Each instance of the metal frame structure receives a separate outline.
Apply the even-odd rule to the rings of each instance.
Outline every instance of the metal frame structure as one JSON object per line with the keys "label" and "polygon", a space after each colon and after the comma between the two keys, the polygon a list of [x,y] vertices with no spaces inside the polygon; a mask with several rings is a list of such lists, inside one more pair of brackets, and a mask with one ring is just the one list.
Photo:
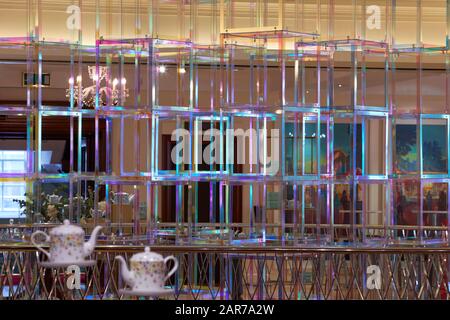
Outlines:
{"label": "metal frame structure", "polygon": [[[244,20],[241,2],[220,0],[206,4],[197,1],[176,3],[177,19],[176,34],[165,38],[160,15],[171,8],[155,0],[148,3],[148,33],[141,28],[142,14],[137,6],[133,27],[122,25],[119,36],[107,27],[116,9],[111,9],[106,18],[98,14],[95,26],[95,43],[84,43],[82,36],[87,30],[70,33],[69,40],[51,42],[45,39],[45,5],[29,6],[27,13],[31,28],[24,38],[0,37],[0,67],[7,69],[14,55],[22,55],[19,63],[29,75],[28,83],[36,73],[39,82],[23,88],[23,104],[5,103],[0,104],[0,115],[17,118],[26,124],[26,164],[24,172],[0,172],[0,180],[3,185],[25,182],[30,199],[25,206],[27,211],[41,212],[43,192],[56,185],[67,185],[67,208],[61,214],[89,230],[96,224],[104,225],[103,242],[130,245],[151,244],[172,252],[177,244],[201,260],[197,245],[205,249],[211,259],[221,259],[224,250],[229,265],[220,264],[223,288],[233,274],[235,254],[238,264],[255,264],[266,270],[271,257],[296,265],[296,260],[320,251],[317,246],[338,244],[371,246],[369,251],[352,255],[351,262],[358,266],[358,282],[365,277],[363,268],[372,257],[372,250],[399,243],[447,245],[449,240],[450,177],[449,58],[450,2],[442,0],[437,9],[446,12],[437,27],[447,30],[438,40],[426,43],[430,18],[425,15],[426,2],[418,0],[407,6],[399,0],[375,0],[384,28],[373,29],[367,20],[369,1],[352,1],[351,6],[340,6],[337,0],[317,1],[314,5],[302,0],[248,1],[250,19]],[[380,298],[436,298],[441,287],[447,285],[448,251],[442,252],[397,253],[383,252],[375,259],[391,269],[389,289],[378,293]],[[69,124],[69,163],[67,172],[47,173],[43,171],[44,134],[52,120],[67,119]],[[42,76],[51,65],[55,65],[63,58],[70,97],[67,103],[51,104],[50,89],[42,84]],[[106,93],[102,93],[100,82],[96,81],[95,108],[84,108],[81,93],[75,94],[74,79],[85,79],[87,66],[106,69]],[[411,287],[411,273],[401,280],[409,289],[408,293],[397,289],[401,259],[406,259],[412,269],[439,273],[438,277],[421,283],[429,287],[425,290]],[[25,224],[3,225],[5,241],[27,240],[30,230],[51,227],[36,216],[30,216]],[[324,267],[332,274],[348,262],[338,247],[331,247],[314,267],[319,274]],[[82,169],[83,134],[88,121],[94,129],[93,170]],[[11,270],[18,262],[24,274],[35,257],[32,252],[14,252],[5,247],[3,263]],[[431,126],[443,128],[444,150],[438,154],[427,151]],[[436,96],[439,103],[429,100],[426,75],[436,70],[444,84]],[[355,297],[338,286],[322,287],[323,279],[317,276],[316,298],[327,298],[336,288],[338,298]],[[210,10],[211,42],[200,41],[200,8]],[[93,218],[83,222],[81,204],[89,186],[93,191]],[[414,37],[404,37],[410,26],[399,17],[399,7],[417,16]],[[434,187],[445,194],[445,205],[437,208],[426,192]],[[243,132],[244,162],[236,163],[241,151],[239,141],[227,135],[229,130]],[[427,162],[435,155],[441,155],[445,170],[433,171]],[[181,162],[171,163],[169,158],[180,143],[186,143]],[[411,151],[399,150],[405,139],[400,126],[408,126]],[[405,169],[400,162],[401,152],[413,158],[414,167]],[[274,293],[263,293],[266,280],[258,282],[257,298],[272,298]],[[116,192],[136,195],[128,202],[114,199]],[[112,104],[111,89],[119,89],[119,104]],[[343,139],[348,153],[338,153],[338,139]],[[11,291],[14,297],[35,294],[27,288],[19,293]],[[226,161],[218,163],[198,163],[206,157]],[[359,286],[355,292],[364,299],[369,296]],[[283,293],[283,280],[277,298],[293,298]],[[351,16],[346,28],[339,15]],[[333,254],[340,254],[338,266],[333,266]],[[209,286],[210,299],[220,296]],[[211,142],[217,143],[217,150],[206,147]],[[99,103],[101,94],[106,94],[105,104]],[[196,295],[194,287],[188,287],[192,296]],[[258,252],[262,247],[270,248],[268,252]],[[125,83],[131,95],[126,98]],[[176,280],[184,286],[181,274]]]}

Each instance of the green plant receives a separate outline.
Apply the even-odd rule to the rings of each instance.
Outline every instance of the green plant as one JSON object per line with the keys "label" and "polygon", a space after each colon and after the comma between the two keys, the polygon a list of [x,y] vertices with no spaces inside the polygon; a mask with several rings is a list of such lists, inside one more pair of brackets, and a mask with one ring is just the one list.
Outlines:
{"label": "green plant", "polygon": [[[62,222],[65,217],[63,215],[64,207],[69,204],[69,199],[63,196],[58,203],[53,204],[49,203],[48,195],[42,192],[39,196],[40,209],[38,213],[36,210],[38,198],[33,198],[33,194],[29,193],[24,193],[25,199],[13,199],[13,201],[18,203],[21,210],[21,214],[26,216],[30,221],[34,221],[35,215],[40,214],[44,222],[55,222],[59,221]],[[94,208],[94,191],[91,186],[88,186],[87,198],[80,197],[73,199],[74,212],[79,213],[80,215],[80,219],[92,218],[92,212]],[[64,185],[54,189],[52,194],[66,194],[65,189],[68,188]],[[80,209],[77,210],[78,205],[80,205]]]}
{"label": "green plant", "polygon": [[[17,202],[21,210],[21,214],[26,216],[30,221],[34,221],[35,215],[40,214],[45,222],[56,222],[58,221],[62,222],[63,218],[62,214],[64,206],[68,202],[63,197],[58,204],[50,204],[46,195],[43,191],[39,196],[40,204],[38,212],[36,209],[36,201],[34,201],[38,199],[33,198],[33,195],[29,193],[24,194],[26,200],[18,199],[13,199],[13,202]],[[57,191],[55,188],[55,194]]]}
{"label": "green plant", "polygon": [[88,218],[92,218],[92,212],[94,208],[94,191],[91,186],[88,186],[87,197],[80,202],[82,202],[81,209],[81,214],[80,218],[84,218],[84,219]]}

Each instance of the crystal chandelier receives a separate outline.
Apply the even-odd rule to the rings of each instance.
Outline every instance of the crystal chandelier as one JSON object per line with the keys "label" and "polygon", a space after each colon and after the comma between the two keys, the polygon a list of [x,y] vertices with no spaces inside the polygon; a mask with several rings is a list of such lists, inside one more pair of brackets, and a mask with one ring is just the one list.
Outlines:
{"label": "crystal chandelier", "polygon": [[[102,86],[103,80],[105,80],[107,73],[107,68],[103,66],[98,67],[99,73],[96,72],[96,66],[88,66],[88,71],[89,77],[92,81],[92,85],[87,87],[82,87],[82,79],[81,75],[77,75],[76,84],[73,77],[69,78],[69,83],[70,87],[73,87],[73,97],[75,104],[79,104],[79,98],[81,95],[81,101],[82,107],[94,108],[95,106],[96,91],[97,83],[99,84],[98,104],[101,106],[106,106],[109,98],[110,104],[114,106],[124,102],[129,95],[129,91],[126,87],[126,78],[121,78],[121,87],[118,88],[119,81],[116,77],[112,82],[112,88],[107,86]],[[70,99],[71,97],[71,88],[66,90],[66,97]]]}

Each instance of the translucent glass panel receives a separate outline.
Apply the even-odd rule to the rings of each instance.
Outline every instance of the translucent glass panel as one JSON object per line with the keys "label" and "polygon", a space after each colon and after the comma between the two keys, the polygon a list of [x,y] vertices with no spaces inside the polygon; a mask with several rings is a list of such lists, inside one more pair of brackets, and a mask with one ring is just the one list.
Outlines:
{"label": "translucent glass panel", "polygon": [[360,38],[376,41],[388,41],[392,38],[397,45],[425,44],[429,46],[444,46],[446,39],[446,24],[447,5],[445,0],[429,1],[419,1],[399,0],[393,3],[386,0],[359,1],[343,0],[334,2],[309,0],[279,0],[223,1],[209,2],[201,2],[187,3],[162,0],[147,2],[127,2],[103,0],[99,1],[89,0],[82,3],[70,0],[59,1],[57,5],[50,2],[34,3],[30,5],[25,1],[15,1],[13,5],[6,1],[1,2],[3,27],[0,33],[1,37],[24,37],[30,34],[38,35],[40,40],[77,42],[93,46],[97,38],[113,39],[141,38],[146,36],[166,39],[191,40],[205,44],[219,44],[220,32],[255,31],[262,28],[271,30],[275,28],[308,33],[320,33],[322,40],[344,39],[348,37],[354,39]]}
{"label": "translucent glass panel", "polygon": [[425,183],[423,186],[423,223],[425,227],[424,235],[426,239],[431,239],[440,240],[445,238],[445,234],[448,223],[448,183]]}
{"label": "translucent glass panel", "polygon": [[420,214],[420,184],[412,180],[406,180],[404,181],[399,181],[395,182],[393,187],[394,207],[393,222],[395,226],[394,232],[395,238],[403,240],[418,239],[418,227],[421,223]]}
{"label": "translucent glass panel", "polygon": [[154,76],[152,85],[154,86],[155,98],[154,108],[168,107],[171,108],[192,108],[194,103],[194,87],[192,82],[194,69],[193,64],[192,49],[189,44],[182,44],[171,46],[165,46],[162,44],[153,48],[153,74]]}
{"label": "translucent glass panel", "polygon": [[395,128],[395,133],[396,139],[395,144],[394,165],[394,169],[397,173],[404,174],[415,174],[419,173],[427,175],[446,175],[448,170],[448,145],[446,132],[448,124],[446,119],[432,119],[424,118],[421,122],[415,123],[410,120],[397,120]]}
{"label": "translucent glass panel", "polygon": [[428,46],[441,46],[445,45],[446,23],[446,15],[447,13],[446,2],[442,0],[438,1],[412,1],[403,0],[397,1],[393,17],[395,31],[393,36],[395,44],[399,45],[424,44]]}
{"label": "translucent glass panel", "polygon": [[154,178],[162,177],[173,178],[180,177],[184,175],[188,175],[192,167],[194,150],[194,142],[189,133],[193,126],[190,125],[189,118],[175,115],[167,116],[157,114],[153,114],[152,119],[152,143],[151,162],[152,174]]}
{"label": "translucent glass panel", "polygon": [[[196,49],[194,55],[194,82],[196,85],[194,96],[194,107],[203,110],[217,110],[221,104],[221,72],[223,72],[223,67],[219,65],[222,57],[220,50],[204,50]],[[178,70],[185,74],[186,74],[186,68]]]}
{"label": "translucent glass panel", "polygon": [[[199,43],[210,43],[216,45],[220,43],[220,35],[217,30],[220,30],[220,21],[219,16],[220,2],[214,1],[209,2],[196,2],[196,8],[192,8],[191,12],[189,12],[195,16],[195,22],[192,27],[194,32],[192,32],[192,40]],[[197,14],[200,12],[204,12],[209,14]]]}
{"label": "translucent glass panel", "polygon": [[40,39],[44,39],[47,41],[58,41],[62,39],[69,42],[74,43],[81,41],[80,35],[81,25],[81,9],[78,2],[70,0],[64,0],[57,3],[49,2],[42,2],[37,5],[36,8],[40,13],[39,23]]}
{"label": "translucent glass panel", "polygon": [[0,154],[2,158],[1,176],[13,176],[22,177],[26,174],[33,171],[34,160],[33,153],[34,147],[33,142],[33,138],[27,128],[31,123],[32,118],[30,115],[11,113],[2,113],[0,116]]}
{"label": "translucent glass panel", "polygon": [[318,186],[306,181],[302,183],[290,183],[286,184],[283,190],[284,201],[283,206],[284,217],[280,218],[284,226],[284,236],[285,240],[298,241],[301,243],[312,241],[313,242],[332,241],[331,220],[332,222],[331,208],[326,205],[330,199],[330,186],[322,185]]}
{"label": "translucent glass panel", "polygon": [[362,154],[361,149],[362,145],[361,134],[362,127],[360,123],[352,123],[352,118],[343,117],[341,118],[336,118],[335,120],[333,136],[334,138],[333,142],[334,162],[334,174],[338,177],[344,177],[354,175],[361,175],[362,161]]}
{"label": "translucent glass panel", "polygon": [[40,125],[41,136],[38,164],[40,172],[50,175],[66,174],[78,171],[81,159],[79,151],[80,143],[78,130],[80,117],[76,115],[68,116],[61,116],[51,111],[41,114]]}
{"label": "translucent glass panel", "polygon": [[389,224],[389,208],[387,199],[388,191],[388,184],[384,182],[374,183],[359,184],[362,188],[361,192],[362,200],[362,204],[361,209],[364,216],[364,225],[366,229],[362,235],[363,235],[368,242],[372,241],[376,242],[383,241],[383,238],[387,236],[385,229]]}
{"label": "translucent glass panel", "polygon": [[146,176],[150,175],[151,163],[150,164],[151,154],[151,118],[136,118],[132,116],[121,116],[123,117],[113,119],[112,139],[115,141],[119,140],[120,142],[119,148],[114,148],[115,153],[111,154],[114,171],[117,175],[124,176],[128,175],[135,176]]}
{"label": "translucent glass panel", "polygon": [[302,190],[302,185],[293,183],[292,184],[288,184],[284,187],[284,191],[285,223],[285,234],[286,238],[291,239],[299,239],[302,235],[302,231],[305,230],[299,226],[304,226],[304,219],[302,202],[303,196]]}
{"label": "translucent glass panel", "polygon": [[420,6],[417,5],[422,2],[414,1],[404,0],[396,1],[395,11],[393,11],[393,19],[395,34],[391,37],[393,37],[393,42],[398,45],[408,45],[417,44],[421,42],[420,35],[420,23],[421,15]]}
{"label": "translucent glass panel", "polygon": [[223,22],[225,30],[241,29],[246,28],[258,28],[278,25],[279,10],[283,9],[277,5],[279,5],[278,1],[269,1],[254,0],[245,2],[228,1],[224,1],[225,5],[223,9],[224,11]]}
{"label": "translucent glass panel", "polygon": [[[226,46],[229,53],[229,65],[226,70],[226,84],[227,88],[226,95],[226,107],[231,108],[269,108],[273,109],[280,106],[279,101],[282,100],[283,74],[277,51],[268,51],[263,48],[248,48],[241,46]],[[248,65],[241,65],[242,61],[249,61]]]}
{"label": "translucent glass panel", "polygon": [[[392,80],[391,84],[394,107],[397,113],[407,113],[414,112],[420,109],[424,113],[444,113],[447,109],[446,103],[447,95],[447,81],[445,59],[447,57],[439,52],[421,53],[410,53],[402,52],[393,60],[395,67],[392,71]],[[408,89],[414,88],[413,93]]]}
{"label": "translucent glass panel", "polygon": [[0,43],[0,55],[1,59],[0,66],[0,72],[4,75],[0,80],[0,93],[2,102],[2,106],[6,104],[12,107],[29,107],[33,105],[35,99],[37,99],[37,92],[34,88],[33,84],[33,80],[37,78],[38,69],[36,64],[37,60],[35,48],[33,46],[21,45],[10,43]]}
{"label": "translucent glass panel", "polygon": [[[157,236],[157,240],[163,243],[172,243],[177,240],[186,239],[191,235],[188,228],[183,227],[189,222],[193,223],[193,211],[189,210],[188,204],[192,205],[193,193],[193,187],[187,184],[177,183],[167,183],[165,184],[152,185],[151,197],[153,205],[151,211],[153,217],[152,220],[158,223]],[[190,230],[192,233],[192,228]]]}
{"label": "translucent glass panel", "polygon": [[148,188],[145,184],[134,182],[121,183],[118,181],[111,181],[111,184],[99,185],[97,191],[98,195],[97,220],[104,220],[108,228],[103,231],[113,238],[120,237],[126,240],[138,239],[145,234],[147,225],[147,211],[146,204],[148,200],[147,196]]}
{"label": "translucent glass panel", "polygon": [[[103,5],[96,6],[100,3],[93,0],[82,1],[81,12],[81,37],[80,42],[84,45],[94,45],[98,31],[96,24],[97,18],[104,19],[105,15],[103,14],[105,6]],[[74,18],[73,14],[76,13],[77,8],[70,8],[73,10],[70,12],[65,14],[67,24],[67,19]],[[141,19],[141,24],[145,25],[145,19]],[[73,4],[77,5],[77,3],[73,3]],[[101,9],[98,12],[97,9]]]}
{"label": "translucent glass panel", "polygon": [[[65,219],[70,219],[72,215],[70,211],[70,202],[71,187],[68,179],[62,178],[50,178],[33,182],[27,186],[27,193],[26,200],[30,202],[26,207],[26,217],[29,222],[40,223],[47,223],[51,222],[56,223],[61,222]],[[54,195],[57,197],[50,197]]]}
{"label": "translucent glass panel", "polygon": [[[291,112],[285,111],[284,138],[285,152],[283,153],[285,161],[285,169],[284,174],[288,176],[300,176],[315,175],[319,174],[319,157],[326,158],[326,145],[318,140],[326,133],[321,132],[325,129],[323,125],[319,126],[317,115],[298,112]],[[325,158],[320,160],[326,163]]]}
{"label": "translucent glass panel", "polygon": [[298,105],[298,93],[302,91],[300,86],[298,82],[298,62],[292,61],[286,61],[285,73],[286,85],[284,97],[285,103],[287,105]]}
{"label": "translucent glass panel", "polygon": [[[289,0],[277,9],[279,1],[226,2],[224,22],[240,28],[276,25],[281,13],[285,18],[284,29],[321,33],[320,38],[302,37],[279,31],[240,36],[245,40],[234,43],[237,34],[223,36],[224,47],[208,45],[210,40],[218,44],[219,30],[207,26],[218,25],[219,3],[182,3],[155,1],[150,3],[86,2],[81,9],[83,29],[98,22],[98,29],[68,35],[61,29],[61,39],[66,40],[98,38],[99,47],[53,42],[34,42],[27,47],[11,40],[0,39],[0,67],[5,76],[0,86],[0,148],[2,183],[11,183],[4,200],[11,209],[11,194],[20,199],[25,191],[32,191],[32,206],[37,212],[46,207],[53,192],[61,194],[54,222],[67,216],[89,228],[98,223],[106,227],[107,239],[142,240],[160,243],[236,244],[265,242],[278,245],[292,241],[299,243],[387,241],[390,235],[402,240],[437,240],[444,236],[448,172],[447,59],[445,52],[427,47],[385,48],[390,36],[398,37],[396,44],[417,43],[417,33],[406,19],[415,5],[401,1],[398,10],[386,11],[387,1],[322,2]],[[51,5],[43,3],[41,36],[58,34],[52,23],[59,24],[66,14],[56,4],[54,12],[62,16],[51,22]],[[414,11],[416,16],[430,17],[429,4],[422,0],[422,9]],[[49,86],[43,79],[33,82],[39,72],[50,77]],[[155,39],[151,36],[193,40],[186,42]],[[393,30],[387,30],[391,13],[396,17]],[[376,22],[377,8],[369,6],[380,6],[380,29]],[[32,221],[49,222],[48,218],[31,216]],[[34,182],[23,184],[24,174]],[[409,36],[397,32],[404,27]],[[422,28],[422,39],[428,36]],[[16,149],[8,149],[12,141]]]}
{"label": "translucent glass panel", "polygon": [[[78,164],[75,169],[85,173],[93,174],[96,170],[103,174],[109,173],[110,175],[112,170],[110,162],[113,155],[111,152],[112,145],[111,136],[111,120],[101,116],[96,122],[95,116],[88,114],[82,116],[81,125],[75,120],[74,123],[74,142],[80,137],[80,141],[73,145],[80,148],[73,153],[76,155]],[[98,141],[98,147],[96,147],[96,138]],[[115,161],[117,158],[113,157]]]}
{"label": "translucent glass panel", "polygon": [[[0,182],[0,218],[25,218],[22,214],[24,207],[24,203],[18,202],[25,200],[26,186],[26,182]],[[11,162],[6,160],[1,160],[3,173],[6,170],[11,172]],[[2,152],[2,158],[6,155]],[[9,156],[13,156],[10,153]]]}
{"label": "translucent glass panel", "polygon": [[32,31],[29,27],[32,23],[28,24],[33,21],[32,16],[32,11],[28,10],[28,0],[19,0],[12,3],[9,1],[1,1],[0,4],[1,9],[0,12],[0,37],[25,37]]}
{"label": "translucent glass panel", "polygon": [[93,178],[79,177],[80,178],[70,179],[67,184],[61,183],[55,185],[59,188],[63,188],[64,192],[59,192],[57,188],[54,193],[62,197],[58,199],[57,197],[48,198],[50,204],[55,204],[58,211],[60,211],[63,219],[68,219],[75,223],[79,223],[91,232],[96,225],[101,224],[106,227],[102,230],[103,235],[111,236],[111,230],[105,225],[110,223],[109,207],[107,204],[106,186],[97,182]]}
{"label": "translucent glass panel", "polygon": [[122,42],[102,42],[100,46],[98,71],[96,65],[88,66],[83,77],[87,82],[89,86],[99,86],[99,107],[121,107],[137,109],[150,109],[153,102],[152,88],[154,75],[152,65],[152,51],[147,49],[152,42],[151,40],[138,41],[129,40]]}
{"label": "translucent glass panel", "polygon": [[[317,201],[316,192],[312,189],[304,188],[300,185],[288,184],[284,187],[277,183],[258,183],[249,181],[248,183],[234,183],[229,186],[234,195],[242,194],[242,200],[238,202],[229,201],[225,211],[226,217],[234,221],[238,220],[240,228],[238,233],[231,237],[236,243],[250,243],[265,242],[275,244],[282,240],[288,241],[297,240],[303,240],[314,235],[320,237],[320,221],[316,217]],[[306,224],[312,229],[307,230]],[[233,195],[233,201],[237,200]],[[304,204],[305,211],[302,209]],[[323,207],[324,212],[327,210]]]}
{"label": "translucent glass panel", "polygon": [[159,0],[152,3],[151,8],[153,23],[150,27],[150,33],[154,37],[165,39],[174,39],[185,40],[190,39],[193,34],[194,26],[194,19],[190,19],[199,16],[198,11],[193,10],[192,5],[184,2],[175,2],[164,0]]}
{"label": "translucent glass panel", "polygon": [[444,175],[445,177],[448,173],[448,119],[422,119],[422,128],[421,126],[422,134],[422,166],[423,174]]}
{"label": "translucent glass panel", "polygon": [[336,42],[336,51],[333,55],[335,68],[332,72],[328,74],[328,86],[333,86],[329,90],[327,98],[332,105],[344,109],[351,109],[356,108],[366,110],[373,110],[386,109],[388,101],[388,83],[389,75],[387,67],[386,44],[382,43],[373,43],[369,46],[363,42],[358,41],[350,41]]}
{"label": "translucent glass panel", "polygon": [[421,35],[423,43],[432,46],[446,46],[447,22],[447,16],[448,12],[447,8],[447,4],[445,0],[440,0],[438,1],[422,1],[421,24],[422,30]]}
{"label": "translucent glass panel", "polygon": [[394,56],[393,62],[395,67],[392,71],[391,86],[392,91],[393,107],[397,114],[408,113],[414,112],[420,109],[420,94],[421,90],[420,83],[420,71],[414,67],[420,67],[420,56],[415,53],[401,53]]}
{"label": "translucent glass panel", "polygon": [[332,26],[332,30],[329,30],[329,36],[333,39],[344,39],[348,38],[355,39],[355,26],[356,24],[354,20],[356,17],[356,7],[353,6],[354,1],[350,0],[342,0],[335,4],[332,12],[333,12],[331,17],[331,12],[327,12]]}
{"label": "translucent glass panel", "polygon": [[48,83],[44,76],[41,81],[42,85],[41,91],[42,93],[41,100],[42,104],[47,106],[68,107],[76,107],[84,101],[83,106],[93,108],[95,95],[95,90],[91,89],[91,101],[83,97],[83,89],[93,85],[92,81],[89,83],[88,71],[89,65],[95,69],[95,56],[93,52],[90,52],[81,47],[59,44],[49,44],[39,47],[39,52],[41,57],[42,69],[42,75],[48,75]]}
{"label": "translucent glass panel", "polygon": [[360,30],[357,30],[357,34],[361,34],[361,38],[374,41],[386,41],[387,37],[389,33],[389,13],[391,9],[391,2],[387,0],[376,0],[368,2],[368,1],[361,0],[357,1],[357,5],[356,10],[360,12],[356,14],[359,18],[357,22],[359,25]]}
{"label": "translucent glass panel", "polygon": [[242,114],[236,114],[231,120],[233,126],[229,127],[233,130],[235,143],[234,152],[234,158],[240,166],[240,171],[233,171],[232,175],[236,178],[240,176],[256,177],[261,176],[280,176],[282,171],[280,164],[282,163],[281,152],[281,138],[282,134],[280,128],[281,118],[276,114],[268,114],[263,117],[246,116],[243,112]]}
{"label": "translucent glass panel", "polygon": [[96,171],[111,173],[112,167],[112,159],[118,166],[120,157],[116,157],[112,151],[110,131],[110,124],[103,117],[95,121],[94,117],[84,116],[84,117],[77,114],[63,116],[59,115],[58,111],[48,111],[42,113],[41,119],[39,125],[41,129],[39,143],[40,147],[38,171],[49,176],[73,173],[92,173]]}
{"label": "translucent glass panel", "polygon": [[[318,1],[308,0],[287,0],[283,1],[284,5],[284,26],[289,30],[294,31],[298,31],[308,33],[316,33],[320,30],[319,26],[320,20],[319,21],[320,9]],[[321,3],[323,8],[327,4]],[[322,16],[322,19],[324,20],[327,18]]]}
{"label": "translucent glass panel", "polygon": [[386,129],[387,123],[385,117],[362,117],[361,122],[363,124],[364,136],[364,142],[360,142],[363,144],[363,160],[364,170],[362,174],[367,175],[387,175],[388,171],[389,149],[390,142],[387,137],[387,133]]}
{"label": "translucent glass panel", "polygon": [[422,65],[424,66],[421,72],[421,88],[422,110],[423,113],[441,114],[447,112],[448,108],[447,104],[448,96],[448,83],[447,64],[446,62],[448,58],[447,55],[440,51],[436,51],[438,52],[422,55]]}
{"label": "translucent glass panel", "polygon": [[329,242],[332,238],[330,231],[330,226],[331,220],[327,204],[330,194],[326,185],[318,184],[320,185],[312,185],[306,184],[302,186],[302,202],[304,206],[304,210],[302,213],[302,232],[300,236],[300,242],[306,241],[319,242]]}
{"label": "translucent glass panel", "polygon": [[334,232],[333,234],[335,241],[339,242],[340,241],[351,238],[353,230],[351,226],[354,220],[353,201],[353,186],[349,184],[335,184],[333,189],[333,224]]}
{"label": "translucent glass panel", "polygon": [[318,106],[320,101],[324,106],[327,101],[326,97],[321,90],[326,90],[327,77],[322,78],[324,75],[324,70],[321,69],[320,66],[326,67],[326,58],[314,52],[314,48],[306,47],[299,47],[297,53],[299,57],[297,61],[292,61],[288,60],[286,63],[285,78],[285,94],[284,96],[285,104],[289,106]]}
{"label": "translucent glass panel", "polygon": [[[334,96],[333,102],[334,102],[333,106],[344,108],[350,108],[354,103],[354,78],[355,76],[351,69],[351,65],[347,64],[345,68],[335,69],[333,75],[333,88]],[[337,60],[341,59],[350,61],[346,59],[349,58],[348,53],[337,53],[336,58]],[[344,58],[345,55],[348,58]]]}
{"label": "translucent glass panel", "polygon": [[378,48],[378,53],[372,54],[364,51],[357,54],[358,71],[357,72],[358,79],[357,86],[357,104],[362,109],[370,110],[371,109],[387,109],[388,105],[389,90],[389,72],[387,68],[387,57],[385,57],[386,49],[382,48]]}
{"label": "translucent glass panel", "polygon": [[0,152],[0,156],[2,160],[1,167],[1,173],[22,173],[26,171],[26,167],[27,157],[26,151],[20,151],[4,150]]}
{"label": "translucent glass panel", "polygon": [[156,107],[181,107],[188,108],[192,106],[193,100],[193,92],[189,75],[190,71],[189,66],[181,66],[179,67],[171,65],[169,66],[162,63],[159,66],[157,78],[159,82],[157,86],[157,101]]}
{"label": "translucent glass panel", "polygon": [[401,120],[397,120],[394,128],[395,132],[395,143],[393,159],[394,171],[399,174],[418,174],[420,169],[418,162],[418,127],[416,121],[412,120]]}
{"label": "translucent glass panel", "polygon": [[136,13],[145,8],[140,8],[134,3],[123,3],[118,0],[101,0],[97,2],[99,12],[98,16],[99,22],[99,26],[98,28],[99,36],[108,39],[127,39],[145,35],[148,32],[142,32],[141,22],[143,22],[145,27],[145,21],[141,20],[142,15],[136,15]]}
{"label": "translucent glass panel", "polygon": [[[194,127],[193,142],[194,146],[193,163],[193,174],[204,174],[208,175],[212,172],[216,173],[221,173],[230,169],[234,166],[236,157],[232,156],[238,152],[233,137],[228,137],[227,134],[230,134],[230,118],[226,117],[213,117],[209,116],[197,116],[194,120]],[[232,159],[234,161],[228,161]],[[236,164],[241,165],[241,163]]]}

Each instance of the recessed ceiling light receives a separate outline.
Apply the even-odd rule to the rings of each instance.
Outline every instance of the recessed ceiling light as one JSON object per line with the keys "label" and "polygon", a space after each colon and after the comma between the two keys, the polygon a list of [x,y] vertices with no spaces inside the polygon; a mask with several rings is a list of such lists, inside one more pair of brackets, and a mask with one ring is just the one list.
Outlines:
{"label": "recessed ceiling light", "polygon": [[162,65],[158,67],[158,69],[159,73],[165,73],[166,71],[166,66]]}

